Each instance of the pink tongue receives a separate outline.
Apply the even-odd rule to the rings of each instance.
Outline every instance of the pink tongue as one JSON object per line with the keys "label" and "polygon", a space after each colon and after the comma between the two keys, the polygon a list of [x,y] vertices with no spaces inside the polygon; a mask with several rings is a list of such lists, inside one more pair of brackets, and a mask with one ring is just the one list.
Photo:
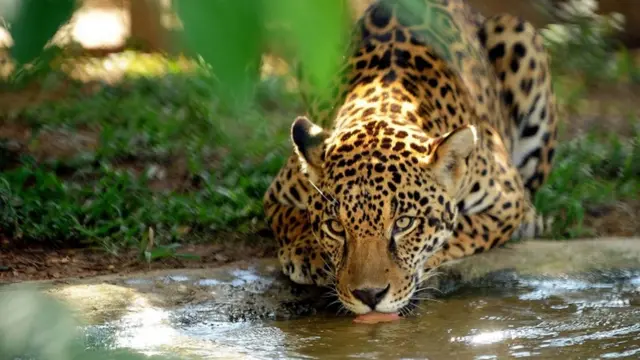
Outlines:
{"label": "pink tongue", "polygon": [[370,312],[370,313],[359,315],[354,319],[354,323],[359,323],[372,324],[384,322],[388,322],[395,321],[400,319],[399,313],[388,313]]}

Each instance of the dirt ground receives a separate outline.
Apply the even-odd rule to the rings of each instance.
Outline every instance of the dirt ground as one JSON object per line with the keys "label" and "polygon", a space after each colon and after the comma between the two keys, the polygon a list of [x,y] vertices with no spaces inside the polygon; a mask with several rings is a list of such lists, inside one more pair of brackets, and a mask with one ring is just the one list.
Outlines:
{"label": "dirt ground", "polygon": [[64,249],[30,248],[16,249],[0,248],[0,284],[26,281],[31,280],[61,280],[67,278],[83,278],[102,275],[134,273],[162,269],[183,269],[214,268],[235,261],[275,256],[275,241],[267,236],[256,235],[221,234],[209,243],[186,245],[177,250],[177,254],[187,254],[198,258],[171,257],[158,260],[148,263],[140,256],[139,252],[132,250],[115,255],[106,253],[102,250],[96,250],[84,248]]}

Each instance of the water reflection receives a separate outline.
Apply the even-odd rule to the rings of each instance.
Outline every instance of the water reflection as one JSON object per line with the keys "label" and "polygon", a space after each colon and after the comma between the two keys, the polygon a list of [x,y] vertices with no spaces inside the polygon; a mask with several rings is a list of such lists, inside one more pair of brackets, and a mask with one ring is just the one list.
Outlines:
{"label": "water reflection", "polygon": [[[551,359],[584,358],[636,358],[640,356],[640,277],[636,275],[594,281],[570,279],[543,280],[521,279],[516,286],[475,287],[463,289],[440,303],[428,303],[418,308],[416,316],[398,322],[373,325],[353,324],[350,317],[316,316],[291,321],[247,322],[232,323],[217,314],[210,305],[193,306],[170,311],[150,307],[140,302],[126,316],[114,323],[102,325],[87,332],[92,344],[100,344],[99,337],[108,338],[110,346],[132,348],[148,354],[165,352],[200,359],[233,358],[270,359],[276,358],[339,359],[349,358],[366,359],[427,358],[472,359],[532,358]],[[239,281],[253,281],[254,273],[237,273]]]}

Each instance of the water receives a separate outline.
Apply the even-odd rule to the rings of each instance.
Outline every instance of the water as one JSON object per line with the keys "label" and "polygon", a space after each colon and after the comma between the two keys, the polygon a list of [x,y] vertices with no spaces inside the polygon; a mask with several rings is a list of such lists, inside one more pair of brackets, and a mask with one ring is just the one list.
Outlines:
{"label": "water", "polygon": [[583,278],[565,278],[549,279],[515,278],[485,282],[463,288],[439,300],[422,303],[412,316],[393,323],[370,325],[352,323],[352,316],[319,315],[284,321],[251,321],[231,322],[208,304],[190,306],[169,310],[155,307],[141,300],[131,306],[125,316],[115,321],[90,326],[85,329],[88,348],[126,348],[147,354],[171,354],[186,359],[272,359],[279,358],[312,359],[496,359],[513,358],[566,359],[607,359],[640,358],[640,274],[629,272]]}

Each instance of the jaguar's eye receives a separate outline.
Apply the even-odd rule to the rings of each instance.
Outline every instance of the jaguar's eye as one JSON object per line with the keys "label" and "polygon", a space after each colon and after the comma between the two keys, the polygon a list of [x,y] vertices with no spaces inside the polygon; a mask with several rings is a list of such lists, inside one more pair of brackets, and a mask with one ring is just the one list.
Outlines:
{"label": "jaguar's eye", "polygon": [[342,224],[338,221],[334,219],[332,219],[324,222],[323,227],[326,233],[332,237],[339,239],[343,239],[345,236],[345,230]]}
{"label": "jaguar's eye", "polygon": [[393,235],[397,235],[401,233],[407,232],[411,230],[415,222],[415,218],[414,218],[410,216],[402,216],[396,220],[394,224]]}

